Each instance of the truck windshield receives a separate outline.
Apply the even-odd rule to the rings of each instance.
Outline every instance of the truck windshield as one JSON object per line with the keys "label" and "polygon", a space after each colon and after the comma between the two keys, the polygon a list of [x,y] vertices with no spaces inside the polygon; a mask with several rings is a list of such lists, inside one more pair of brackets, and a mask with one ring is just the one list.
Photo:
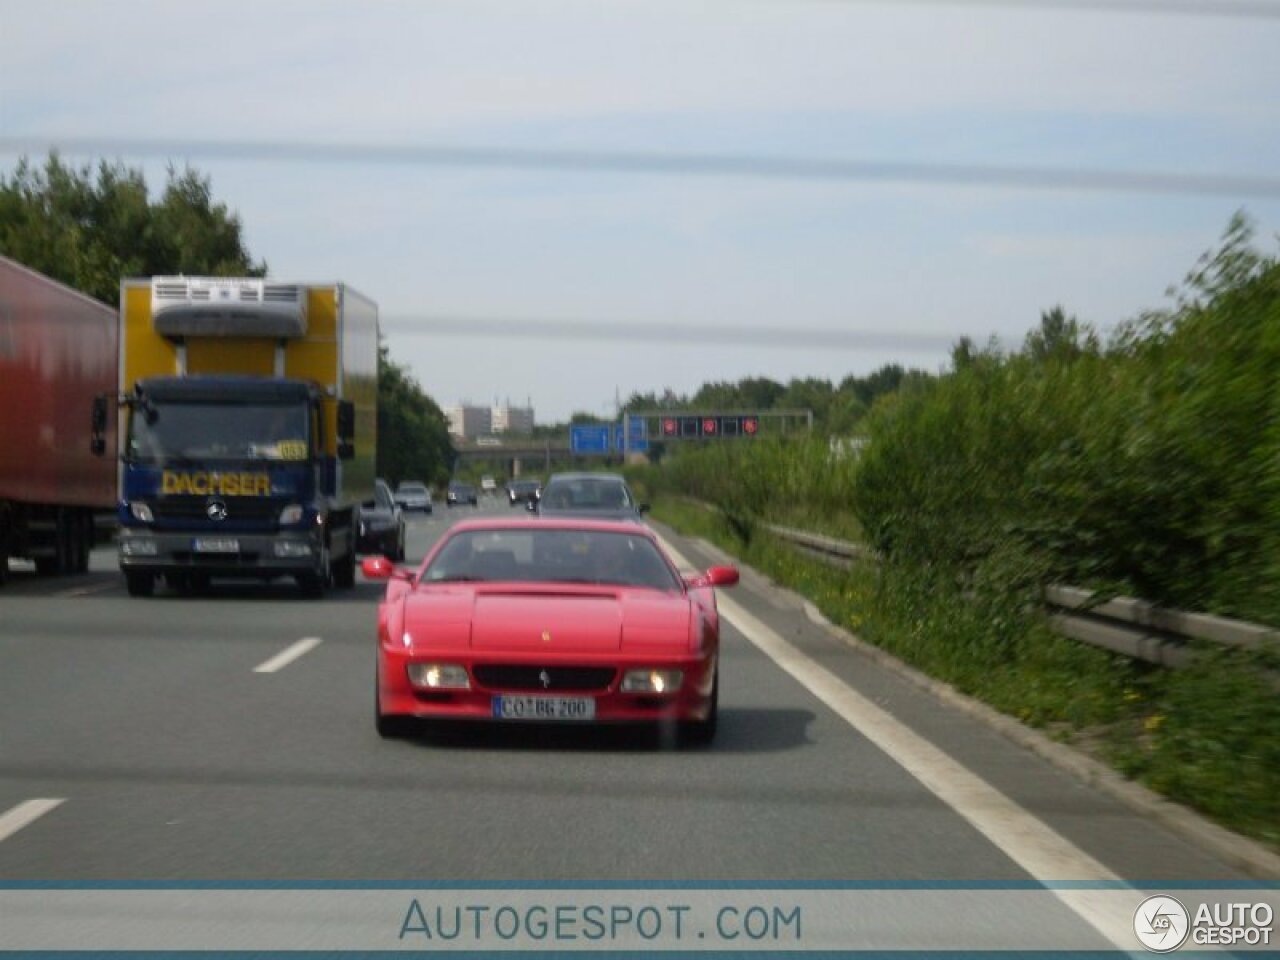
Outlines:
{"label": "truck windshield", "polygon": [[159,462],[168,459],[233,459],[306,460],[309,453],[309,408],[303,404],[227,404],[162,402],[152,403],[146,411],[135,409],[130,418],[127,451],[131,460]]}

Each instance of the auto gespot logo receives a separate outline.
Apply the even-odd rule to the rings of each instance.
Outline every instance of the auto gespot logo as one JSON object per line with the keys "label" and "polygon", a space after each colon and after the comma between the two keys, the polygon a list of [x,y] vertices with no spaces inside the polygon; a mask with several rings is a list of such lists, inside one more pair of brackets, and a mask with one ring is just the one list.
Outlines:
{"label": "auto gespot logo", "polygon": [[265,473],[243,472],[181,472],[165,470],[162,476],[161,493],[167,495],[180,495],[269,496],[271,491],[271,477]]}

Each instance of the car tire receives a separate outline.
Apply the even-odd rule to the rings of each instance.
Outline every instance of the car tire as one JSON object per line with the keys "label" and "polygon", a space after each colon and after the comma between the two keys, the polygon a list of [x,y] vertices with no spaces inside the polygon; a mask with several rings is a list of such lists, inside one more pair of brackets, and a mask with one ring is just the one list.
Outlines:
{"label": "car tire", "polygon": [[127,592],[129,596],[138,597],[148,597],[153,595],[155,587],[155,576],[150,573],[134,571],[127,571],[125,575]]}
{"label": "car tire", "polygon": [[717,667],[714,679],[710,705],[707,716],[703,720],[683,722],[680,726],[680,738],[683,743],[691,745],[706,745],[711,743],[716,736],[718,724],[718,702],[719,680]]}
{"label": "car tire", "polygon": [[378,695],[378,683],[375,672],[375,699],[374,708],[375,730],[381,739],[402,739],[410,736],[416,731],[416,723],[414,718],[402,715],[390,715],[381,713]]}

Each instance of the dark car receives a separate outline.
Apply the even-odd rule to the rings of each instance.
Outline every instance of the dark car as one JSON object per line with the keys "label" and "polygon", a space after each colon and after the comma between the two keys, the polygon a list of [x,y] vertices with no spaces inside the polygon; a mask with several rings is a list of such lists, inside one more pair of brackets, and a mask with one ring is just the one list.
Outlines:
{"label": "dark car", "polygon": [[541,482],[537,480],[513,480],[507,484],[507,494],[510,506],[514,506],[536,502],[539,498],[541,490]]}
{"label": "dark car", "polygon": [[471,484],[459,482],[449,484],[446,501],[448,507],[469,504],[473,506],[478,506],[478,496],[476,487]]}
{"label": "dark car", "polygon": [[640,522],[644,513],[649,509],[648,504],[639,503],[623,478],[615,474],[593,473],[567,473],[553,475],[542,490],[537,503],[537,512],[542,515],[557,517],[577,517],[615,520],[620,519]]}
{"label": "dark car", "polygon": [[394,495],[396,502],[404,509],[410,511],[419,511],[429,514],[433,512],[433,505],[430,491],[424,483],[412,481],[404,481],[399,484]]}
{"label": "dark car", "polygon": [[396,562],[404,561],[405,555],[406,533],[402,510],[396,502],[388,485],[383,480],[375,480],[374,499],[362,503],[359,514],[357,552],[365,554],[381,554]]}

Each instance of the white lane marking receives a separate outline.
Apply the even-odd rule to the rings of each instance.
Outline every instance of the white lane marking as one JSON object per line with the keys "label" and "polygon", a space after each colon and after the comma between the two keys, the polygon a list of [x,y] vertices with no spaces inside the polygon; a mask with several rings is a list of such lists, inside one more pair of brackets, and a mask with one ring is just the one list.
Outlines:
{"label": "white lane marking", "polygon": [[21,803],[0,815],[0,843],[36,820],[65,802],[65,798],[33,798]]}
{"label": "white lane marking", "polygon": [[[720,594],[717,601],[721,614],[751,642],[826,705],[925,786],[1036,880],[1047,884],[1069,881],[1120,882],[1120,877],[880,707],[875,705],[776,633],[734,600]],[[1050,888],[1055,896],[1122,951],[1134,950],[1133,917],[1108,890]],[[691,567],[687,560],[662,539],[662,546],[682,568]]]}
{"label": "white lane marking", "polygon": [[309,652],[322,643],[322,638],[316,637],[305,637],[291,645],[273,657],[254,668],[254,673],[273,673],[278,671]]}

